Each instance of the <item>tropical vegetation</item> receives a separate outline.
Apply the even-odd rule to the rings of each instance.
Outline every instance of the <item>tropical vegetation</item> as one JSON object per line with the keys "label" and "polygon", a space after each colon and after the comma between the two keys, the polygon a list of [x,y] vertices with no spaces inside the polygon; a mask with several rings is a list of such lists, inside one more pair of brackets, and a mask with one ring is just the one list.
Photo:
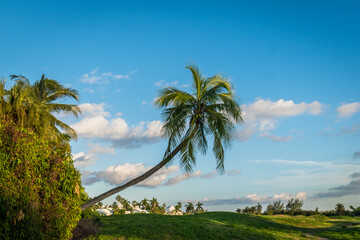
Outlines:
{"label": "tropical vegetation", "polygon": [[75,130],[56,118],[55,114],[65,112],[77,115],[80,111],[76,105],[59,103],[56,102],[65,98],[79,99],[76,91],[65,87],[54,80],[46,78],[43,74],[40,80],[32,84],[24,76],[11,76],[12,84],[9,88],[6,80],[0,80],[0,207],[0,234],[2,239],[68,239],[71,235],[71,230],[76,226],[81,214],[80,206],[83,198],[83,189],[81,185],[80,174],[74,167],[70,152],[69,140],[76,137]]}

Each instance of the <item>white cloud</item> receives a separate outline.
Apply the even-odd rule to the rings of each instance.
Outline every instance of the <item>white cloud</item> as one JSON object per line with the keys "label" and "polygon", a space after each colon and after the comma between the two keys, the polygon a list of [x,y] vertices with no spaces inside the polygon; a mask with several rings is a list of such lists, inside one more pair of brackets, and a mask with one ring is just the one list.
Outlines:
{"label": "white cloud", "polygon": [[110,115],[110,113],[104,110],[105,106],[105,103],[96,104],[94,103],[83,103],[85,104],[80,104],[79,107],[81,110],[82,114],[84,117],[101,116],[109,117]]}
{"label": "white cloud", "polygon": [[[102,181],[112,184],[117,185],[125,184],[127,182],[139,176],[152,168],[142,163],[125,163],[112,166],[110,166],[103,171],[93,172],[84,172],[83,177],[83,185],[89,185],[95,182]],[[135,186],[149,187],[164,186],[173,185],[189,179],[200,177],[201,178],[210,178],[215,177],[214,171],[210,173],[203,175],[200,170],[196,171],[192,173],[187,173],[179,174],[180,170],[179,166],[171,166],[167,167],[162,168],[151,176]],[[226,174],[232,176],[240,174],[240,170],[232,170],[225,173]],[[171,177],[172,174],[178,174]],[[82,152],[81,156],[85,155]],[[217,172],[215,169],[215,173]]]}
{"label": "white cloud", "polygon": [[154,84],[154,85],[161,88],[165,87],[169,87],[176,86],[178,85],[178,81],[174,81],[170,83],[165,81],[166,80],[161,80],[157,82]]}
{"label": "white cloud", "polygon": [[111,147],[105,147],[98,144],[96,144],[90,143],[92,144],[88,144],[88,148],[90,149],[89,151],[90,153],[105,154],[111,154],[115,153],[115,149]]}
{"label": "white cloud", "polygon": [[192,173],[187,173],[176,176],[168,179],[166,183],[163,185],[171,185],[176,184],[185,180],[196,177],[201,176],[201,171],[199,170]]}
{"label": "white cloud", "polygon": [[162,125],[161,121],[141,122],[136,126],[129,126],[124,119],[119,117],[108,120],[108,119],[104,117],[105,113],[100,111],[98,115],[87,117],[72,125],[71,125],[77,132],[79,137],[86,138],[93,138],[105,140],[112,142],[114,147],[125,147],[127,148],[138,147],[145,143],[153,143],[157,142],[161,139],[162,135]]}
{"label": "white cloud", "polygon": [[317,115],[323,112],[324,105],[316,101],[309,103],[302,102],[298,104],[296,104],[291,100],[286,101],[282,99],[275,102],[268,100],[258,99],[255,103],[247,105],[243,105],[244,114],[243,112],[244,117],[251,120],[252,119],[256,120],[261,119],[275,119],[273,118],[292,116],[301,115],[307,113],[313,115]]}
{"label": "white cloud", "polygon": [[89,153],[85,154],[84,152],[80,152],[72,155],[73,161],[74,159],[74,166],[79,167],[83,167],[94,164],[95,162],[95,154],[93,153]]}
{"label": "white cloud", "polygon": [[[151,168],[142,163],[125,163],[114,166],[110,166],[103,171],[88,173],[84,178],[84,184],[90,184],[99,181],[103,181],[112,184],[116,185],[120,185],[125,183],[132,179],[139,176],[147,171]],[[178,166],[172,166],[168,167],[164,167],[155,173],[150,177],[135,186],[154,187],[163,184],[169,175],[175,172],[178,172],[179,168]]]}
{"label": "white cloud", "polygon": [[348,104],[344,103],[340,106],[337,109],[338,115],[343,118],[351,117],[354,114],[358,112],[360,112],[360,102],[353,102]]}
{"label": "white cloud", "polygon": [[244,123],[243,128],[236,133],[235,137],[241,141],[246,141],[250,139],[252,135],[256,134],[260,137],[269,139],[276,142],[283,142],[292,140],[295,136],[277,136],[270,133],[270,131],[276,129],[278,125],[278,121],[280,118],[296,116],[305,114],[316,115],[323,113],[325,105],[317,101],[311,103],[307,103],[303,102],[297,104],[290,100],[286,101],[282,99],[275,102],[269,100],[259,99],[254,102],[254,103],[246,105],[242,105]]}
{"label": "white cloud", "polygon": [[98,72],[99,68],[95,68],[89,73],[83,74],[81,79],[79,80],[82,82],[88,84],[104,84],[109,83],[109,80],[128,79],[130,79],[130,76],[138,71],[134,71],[130,72],[129,73],[124,75],[120,74],[115,74],[111,72],[99,73]]}

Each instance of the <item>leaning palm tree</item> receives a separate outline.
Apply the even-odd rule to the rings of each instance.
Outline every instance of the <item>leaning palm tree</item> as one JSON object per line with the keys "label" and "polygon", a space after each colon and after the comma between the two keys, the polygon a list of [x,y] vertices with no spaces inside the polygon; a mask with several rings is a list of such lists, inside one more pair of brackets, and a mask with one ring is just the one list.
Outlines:
{"label": "leaning palm tree", "polygon": [[155,102],[157,106],[162,107],[164,120],[163,128],[164,132],[164,137],[168,138],[168,146],[163,157],[162,161],[145,173],[121,186],[116,187],[96,197],[81,206],[83,210],[100,201],[112,195],[144,180],[153,174],[167,164],[171,163],[176,154],[180,153],[180,165],[185,172],[192,172],[196,162],[196,151],[200,150],[201,153],[205,154],[208,147],[207,137],[213,138],[213,150],[216,160],[216,168],[220,173],[224,172],[224,158],[225,148],[229,146],[233,136],[235,122],[236,123],[242,122],[241,109],[235,98],[234,91],[229,81],[221,75],[217,75],[207,78],[201,75],[197,67],[193,66],[186,66],[191,71],[193,78],[192,91],[189,93],[173,87],[164,88]]}

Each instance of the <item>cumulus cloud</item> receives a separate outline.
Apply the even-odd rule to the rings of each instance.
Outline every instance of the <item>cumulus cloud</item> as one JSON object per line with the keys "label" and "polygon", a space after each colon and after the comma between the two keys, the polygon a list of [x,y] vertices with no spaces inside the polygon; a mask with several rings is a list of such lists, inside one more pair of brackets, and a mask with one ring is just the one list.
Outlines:
{"label": "cumulus cloud", "polygon": [[111,141],[114,147],[120,147],[131,148],[138,147],[145,143],[154,143],[159,141],[162,136],[162,121],[141,122],[136,126],[129,126],[125,120],[125,119],[119,117],[110,119],[108,119],[109,113],[103,110],[104,104],[82,104],[81,108],[85,113],[85,118],[70,126],[75,129],[79,137],[84,138],[93,138],[107,141]]}
{"label": "cumulus cloud", "polygon": [[98,72],[99,68],[95,68],[89,73],[83,74],[81,79],[79,80],[82,82],[88,84],[104,84],[109,83],[109,80],[128,79],[130,79],[130,76],[138,71],[134,71],[130,72],[129,73],[124,75],[120,74],[115,74],[111,72],[100,73]]}
{"label": "cumulus cloud", "polygon": [[96,104],[94,103],[83,103],[85,104],[80,104],[79,107],[81,110],[82,116],[85,117],[101,116],[108,117],[110,116],[110,113],[106,111],[105,110],[105,103]]}
{"label": "cumulus cloud", "polygon": [[92,144],[88,144],[88,148],[90,149],[89,151],[90,153],[101,154],[110,154],[115,153],[115,149],[111,147],[107,147],[99,145],[100,144],[96,144],[90,143]]}
{"label": "cumulus cloud", "polygon": [[[88,173],[83,177],[83,185],[89,185],[95,182],[102,181],[111,184],[115,185],[119,185],[124,184],[132,179],[139,176],[147,171],[151,168],[142,163],[125,163],[114,166],[110,166],[103,171]],[[165,167],[161,169],[148,178],[136,185],[136,186],[149,187],[153,187],[161,185],[169,185],[174,184],[187,179],[188,178],[182,178],[181,175],[176,178],[170,178],[165,184],[165,180],[166,180],[170,174],[175,173],[179,171],[179,166],[172,166],[168,167]]]}
{"label": "cumulus cloud", "polygon": [[210,205],[227,205],[248,204],[265,203],[265,204],[280,200],[285,202],[293,198],[297,198],[303,201],[307,199],[307,193],[305,192],[300,192],[294,195],[287,193],[274,194],[273,196],[267,196],[265,195],[263,196],[255,194],[250,194],[244,197],[238,197],[226,199],[209,199],[205,198],[202,202],[205,204]]}
{"label": "cumulus cloud", "polygon": [[303,102],[297,104],[290,100],[286,101],[282,99],[275,102],[270,100],[258,99],[254,103],[246,105],[242,105],[244,122],[245,122],[243,129],[239,130],[235,136],[237,138],[241,141],[246,141],[250,139],[252,135],[258,133],[259,138],[260,137],[269,139],[275,142],[283,142],[292,140],[295,137],[291,136],[276,136],[270,133],[270,131],[276,128],[278,124],[278,119],[285,117],[289,117],[306,114],[314,115],[318,115],[324,112],[325,105],[317,101],[311,103],[307,103]]}
{"label": "cumulus cloud", "polygon": [[344,118],[350,117],[354,114],[358,112],[360,112],[360,102],[353,102],[348,104],[344,103],[340,106],[337,109],[338,116]]}
{"label": "cumulus cloud", "polygon": [[182,174],[168,179],[164,184],[165,185],[171,185],[176,184],[183,181],[188,179],[193,178],[200,176],[201,176],[201,171],[199,170],[197,171],[196,171],[192,173]]}
{"label": "cumulus cloud", "polygon": [[95,163],[95,154],[93,153],[88,153],[80,152],[72,155],[74,162],[74,166],[79,167],[85,167],[89,165],[91,165]]}

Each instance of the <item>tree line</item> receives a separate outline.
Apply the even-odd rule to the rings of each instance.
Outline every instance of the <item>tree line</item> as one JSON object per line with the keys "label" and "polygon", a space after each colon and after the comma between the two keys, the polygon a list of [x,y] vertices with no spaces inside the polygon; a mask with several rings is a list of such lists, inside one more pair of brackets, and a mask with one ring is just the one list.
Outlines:
{"label": "tree line", "polygon": [[[125,214],[125,210],[133,213],[135,208],[139,208],[153,214],[166,214],[166,203],[160,204],[156,198],[149,199],[145,198],[139,202],[135,201],[135,200],[131,202],[125,198],[124,198],[119,195],[117,195],[114,202],[110,205],[103,206],[105,205],[101,202],[99,202],[90,209],[94,210],[110,207],[115,215],[118,214]],[[203,205],[199,200],[197,203],[188,202],[185,205],[185,213],[189,214],[200,213],[205,212]],[[182,212],[181,208],[183,206],[181,202],[178,202],[174,207],[171,213],[176,214]],[[119,208],[119,204],[121,204],[122,208]]]}
{"label": "tree line", "polygon": [[286,205],[280,200],[275,201],[267,205],[267,207],[264,212],[262,206],[259,202],[257,205],[251,207],[247,206],[242,209],[237,207],[236,212],[246,214],[273,215],[280,214],[293,215],[291,216],[298,215],[310,216],[314,215],[337,216],[360,216],[360,206],[356,208],[350,205],[350,209],[345,209],[344,205],[340,203],[337,203],[334,210],[319,211],[317,206],[315,210],[302,210],[303,201],[297,198],[293,198],[288,201]]}

